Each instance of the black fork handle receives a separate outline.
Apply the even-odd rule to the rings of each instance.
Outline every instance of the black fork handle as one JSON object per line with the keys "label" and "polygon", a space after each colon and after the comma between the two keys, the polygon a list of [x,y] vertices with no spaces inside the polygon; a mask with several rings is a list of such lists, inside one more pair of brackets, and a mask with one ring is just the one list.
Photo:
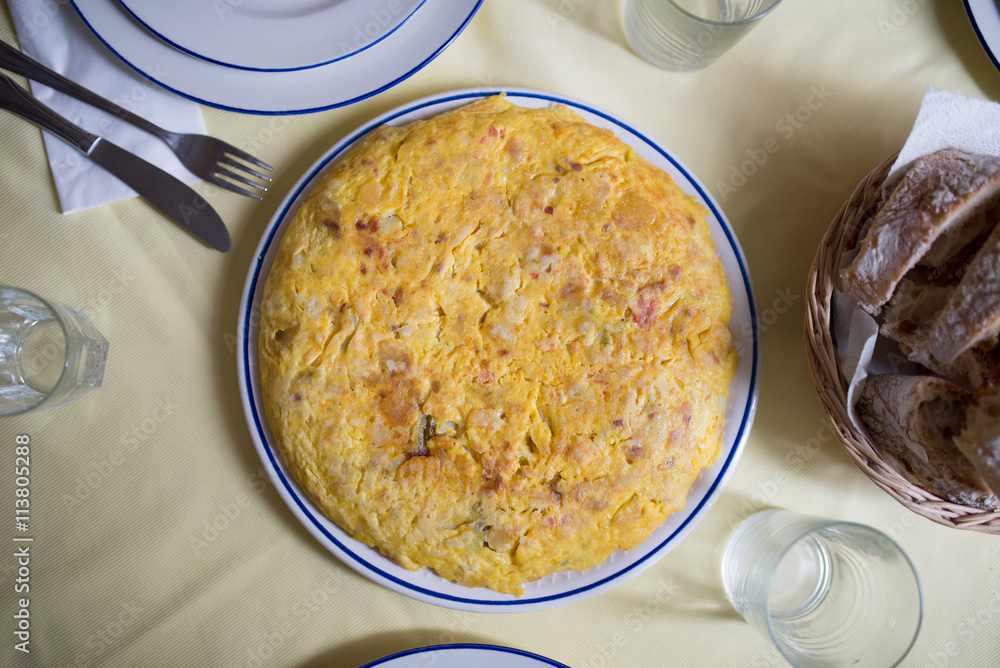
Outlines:
{"label": "black fork handle", "polygon": [[25,76],[29,79],[50,87],[104,111],[145,131],[164,140],[164,132],[160,127],[76,83],[45,66],[4,41],[0,39],[0,68]]}
{"label": "black fork handle", "polygon": [[26,90],[6,75],[0,73],[0,107],[13,113],[51,133],[75,147],[87,155],[97,141],[97,137],[79,128],[60,116],[36,99]]}

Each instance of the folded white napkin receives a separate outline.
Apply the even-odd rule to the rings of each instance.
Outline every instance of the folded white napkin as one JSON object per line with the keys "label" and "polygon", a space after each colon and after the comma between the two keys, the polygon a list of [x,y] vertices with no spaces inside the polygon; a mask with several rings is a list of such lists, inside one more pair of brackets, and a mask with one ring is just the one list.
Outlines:
{"label": "folded white napkin", "polygon": [[[918,158],[949,146],[980,153],[1000,156],[1000,103],[969,98],[959,94],[928,88],[922,102],[910,134],[883,184],[883,192],[887,198],[910,165]],[[858,397],[868,375],[882,373],[912,373],[919,367],[906,361],[893,342],[879,336],[876,321],[842,293],[834,292],[834,321],[840,324],[841,331],[836,332],[842,370],[848,381],[849,413],[856,427],[865,433],[860,420],[855,414],[853,400]],[[854,254],[849,251],[842,260],[841,266],[846,267]]]}
{"label": "folded white napkin", "polygon": [[911,132],[883,184],[887,195],[898,182],[909,165],[918,158],[948,147],[963,149],[983,154],[1000,155],[1000,104],[990,101],[970,98],[957,94],[928,87],[926,91]]}
{"label": "folded white napkin", "polygon": [[[7,0],[22,51],[56,71],[125,108],[167,129],[180,132],[205,133],[205,128],[199,105],[158,87],[134,72],[112,54],[85,25],[70,3],[47,0]],[[167,146],[157,139],[112,116],[44,86],[31,82],[31,89],[35,97],[75,124],[116,144],[164,169],[189,184],[201,180],[185,169]],[[87,159],[74,148],[46,132],[44,136],[45,147],[63,213],[67,214],[136,196],[133,190]]]}

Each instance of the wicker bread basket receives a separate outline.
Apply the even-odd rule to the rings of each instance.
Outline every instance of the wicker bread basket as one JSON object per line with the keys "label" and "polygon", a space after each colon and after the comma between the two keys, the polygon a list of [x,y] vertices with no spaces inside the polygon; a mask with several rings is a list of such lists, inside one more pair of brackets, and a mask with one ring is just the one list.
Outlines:
{"label": "wicker bread basket", "polygon": [[815,385],[834,432],[857,465],[880,487],[913,512],[946,526],[1000,535],[1000,512],[991,512],[946,501],[907,480],[885,461],[864,434],[858,431],[848,416],[846,395],[847,382],[842,374],[835,341],[831,333],[831,300],[836,282],[841,255],[856,244],[858,232],[871,210],[881,199],[881,186],[896,158],[894,153],[863,179],[835,218],[821,242],[809,274],[805,322],[806,351]]}

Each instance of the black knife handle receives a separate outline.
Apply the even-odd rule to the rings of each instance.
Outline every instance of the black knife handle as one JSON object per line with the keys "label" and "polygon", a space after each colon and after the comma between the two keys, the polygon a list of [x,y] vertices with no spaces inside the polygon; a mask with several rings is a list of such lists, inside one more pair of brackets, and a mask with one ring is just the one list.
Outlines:
{"label": "black knife handle", "polygon": [[14,113],[48,131],[79,149],[87,155],[98,138],[74,125],[54,112],[36,99],[26,90],[7,76],[0,72],[0,107]]}
{"label": "black knife handle", "polygon": [[162,129],[148,121],[65,77],[26,55],[11,45],[0,39],[0,68],[16,73],[66,94],[104,111],[162,139],[163,135]]}

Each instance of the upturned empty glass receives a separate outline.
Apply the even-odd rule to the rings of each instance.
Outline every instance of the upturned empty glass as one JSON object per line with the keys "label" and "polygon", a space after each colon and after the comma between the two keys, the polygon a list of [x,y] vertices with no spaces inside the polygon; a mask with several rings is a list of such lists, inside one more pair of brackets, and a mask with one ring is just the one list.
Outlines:
{"label": "upturned empty glass", "polygon": [[625,32],[632,47],[644,59],[661,68],[674,71],[688,71],[700,69],[710,64],[731,48],[779,4],[780,0],[628,0],[625,7],[624,22]]}
{"label": "upturned empty glass", "polygon": [[885,667],[897,665],[906,655],[916,639],[922,619],[922,597],[920,583],[910,560],[896,543],[877,530],[865,525],[806,516],[783,510],[769,510],[751,517],[737,528],[724,549],[722,573],[726,593],[736,610],[764,636],[768,638],[794,667],[871,666]]}
{"label": "upturned empty glass", "polygon": [[108,347],[108,343],[84,314],[76,308],[48,301],[24,289],[0,285],[0,417],[19,414],[34,409],[48,409],[65,405],[102,383]]}

